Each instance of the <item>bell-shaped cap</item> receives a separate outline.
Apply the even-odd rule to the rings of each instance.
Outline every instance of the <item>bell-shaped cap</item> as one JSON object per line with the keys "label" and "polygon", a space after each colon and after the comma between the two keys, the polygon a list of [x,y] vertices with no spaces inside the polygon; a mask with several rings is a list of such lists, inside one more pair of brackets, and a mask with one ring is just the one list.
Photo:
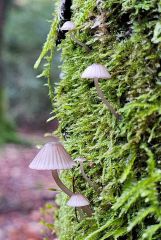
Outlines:
{"label": "bell-shaped cap", "polygon": [[44,145],[44,146],[39,152],[30,164],[29,166],[31,169],[44,170],[57,170],[68,169],[72,168],[75,164],[75,163],[71,158],[69,154],[68,154],[63,146],[60,142],[50,142]]}
{"label": "bell-shaped cap", "polygon": [[75,24],[71,21],[67,21],[62,25],[61,30],[69,31],[75,29]]}
{"label": "bell-shaped cap", "polygon": [[90,203],[86,197],[85,197],[81,194],[79,193],[75,193],[77,194],[73,194],[67,203],[68,206],[75,207],[80,207],[90,205]]}
{"label": "bell-shaped cap", "polygon": [[82,157],[79,157],[74,160],[74,161],[78,162],[82,162],[86,161],[86,159]]}
{"label": "bell-shaped cap", "polygon": [[81,76],[81,78],[85,78],[92,79],[96,78],[100,79],[100,78],[104,79],[108,79],[112,77],[111,76],[106,67],[100,64],[95,63],[87,67],[84,71]]}

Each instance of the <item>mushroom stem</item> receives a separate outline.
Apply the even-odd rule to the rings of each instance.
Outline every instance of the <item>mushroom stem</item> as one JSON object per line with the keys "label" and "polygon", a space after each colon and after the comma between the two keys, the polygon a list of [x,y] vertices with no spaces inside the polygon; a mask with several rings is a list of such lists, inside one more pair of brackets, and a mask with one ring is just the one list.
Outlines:
{"label": "mushroom stem", "polygon": [[86,51],[89,52],[92,50],[85,44],[80,41],[76,38],[75,38],[74,34],[71,33],[70,35],[74,42],[76,42],[76,43],[84,48],[85,48]]}
{"label": "mushroom stem", "polygon": [[[57,170],[52,170],[52,175],[56,183],[62,191],[66,193],[70,198],[74,193],[65,186],[61,181],[58,174]],[[90,217],[92,216],[92,211],[90,207],[88,206],[84,206],[80,208]]]}
{"label": "mushroom stem", "polygon": [[100,98],[101,98],[103,102],[115,117],[119,120],[121,119],[121,115],[116,112],[115,110],[108,101],[105,97],[102,91],[99,86],[98,79],[99,78],[94,78],[94,83],[98,94]]}
{"label": "mushroom stem", "polygon": [[61,181],[58,174],[57,170],[52,170],[52,175],[56,183],[63,192],[65,192],[70,198],[73,194],[73,192],[66,187]]}
{"label": "mushroom stem", "polygon": [[97,188],[87,176],[85,172],[84,173],[83,162],[80,161],[80,167],[81,173],[83,177],[88,183],[89,185],[97,191]]}

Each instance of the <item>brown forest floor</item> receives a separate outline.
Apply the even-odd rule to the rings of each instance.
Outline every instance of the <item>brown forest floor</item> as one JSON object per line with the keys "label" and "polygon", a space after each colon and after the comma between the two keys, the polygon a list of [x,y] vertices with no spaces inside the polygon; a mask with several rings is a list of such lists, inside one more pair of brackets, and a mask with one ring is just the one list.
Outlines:
{"label": "brown forest floor", "polygon": [[[51,202],[54,206],[54,200],[55,194],[47,189],[52,186],[52,178],[50,172],[42,171],[37,171],[29,169],[28,166],[31,161],[34,157],[36,155],[37,151],[33,143],[33,147],[25,147],[20,145],[8,144],[0,148],[0,240],[41,240],[45,237],[48,237],[49,240],[56,240],[55,236],[50,234],[48,230],[38,222],[42,219],[42,215],[39,210],[47,202]],[[25,134],[24,138],[30,139],[34,142],[42,143],[44,141],[43,134],[31,135]],[[53,217],[51,213],[51,216],[47,216],[49,222],[53,223]]]}

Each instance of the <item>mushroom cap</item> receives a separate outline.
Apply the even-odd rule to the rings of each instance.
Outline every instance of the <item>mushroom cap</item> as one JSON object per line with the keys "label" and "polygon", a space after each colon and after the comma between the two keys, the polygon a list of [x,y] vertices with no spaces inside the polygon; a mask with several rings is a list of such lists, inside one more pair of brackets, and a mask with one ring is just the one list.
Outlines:
{"label": "mushroom cap", "polygon": [[44,145],[44,146],[39,152],[30,164],[29,166],[31,169],[44,170],[51,170],[68,169],[72,168],[75,164],[75,163],[71,158],[69,154],[68,154],[63,146],[60,142],[50,142]]}
{"label": "mushroom cap", "polygon": [[74,160],[78,162],[82,162],[86,161],[86,159],[82,157],[79,157]]}
{"label": "mushroom cap", "polygon": [[100,64],[95,63],[87,67],[84,71],[81,76],[81,78],[86,78],[90,79],[99,78],[107,79],[111,78],[111,76],[106,67]]}
{"label": "mushroom cap", "polygon": [[86,197],[85,197],[81,194],[79,193],[75,193],[77,194],[73,194],[67,203],[68,206],[75,207],[80,207],[90,205],[90,203]]}
{"label": "mushroom cap", "polygon": [[75,24],[71,21],[67,21],[62,25],[61,30],[66,30],[67,31],[75,29]]}

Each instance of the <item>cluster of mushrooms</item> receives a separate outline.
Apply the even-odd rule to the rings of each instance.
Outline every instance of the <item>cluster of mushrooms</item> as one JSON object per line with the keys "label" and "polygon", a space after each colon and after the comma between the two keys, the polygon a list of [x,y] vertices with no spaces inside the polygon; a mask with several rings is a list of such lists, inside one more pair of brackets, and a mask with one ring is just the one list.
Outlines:
{"label": "cluster of mushrooms", "polygon": [[[98,95],[102,100],[103,102],[114,116],[119,120],[121,120],[121,115],[115,111],[115,110],[108,101],[105,97],[102,91],[99,86],[99,82],[98,84],[99,79],[108,79],[112,77],[106,68],[106,67],[100,64],[94,63],[85,69],[85,70],[82,74],[81,78],[93,79]],[[70,35],[71,39],[79,45],[83,47],[87,52],[91,51],[91,50],[88,46],[77,39],[75,37],[72,31],[73,31],[76,27],[74,23],[70,21],[66,21],[61,28],[61,30],[70,32]]]}
{"label": "cluster of mushrooms", "polygon": [[[82,195],[82,194],[78,193],[74,193],[63,184],[59,177],[59,171],[62,170],[69,169],[73,168],[76,164],[76,162],[72,160],[70,156],[67,152],[63,146],[59,141],[54,141],[56,142],[50,142],[44,145],[44,146],[39,152],[30,164],[29,166],[31,169],[42,170],[51,170],[54,181],[54,188],[60,190],[61,190],[65,193],[70,197],[69,201],[67,203],[69,206],[77,208],[81,207],[81,208],[88,216],[92,216],[92,211],[90,207],[89,206],[90,204],[87,198]],[[82,171],[83,173],[83,177],[91,184],[90,180],[86,175],[84,171],[83,166],[82,164],[85,159],[81,158],[76,159],[76,161],[80,162],[81,173]]]}
{"label": "cluster of mushrooms", "polygon": [[[63,146],[59,141],[54,142],[50,142],[44,145],[44,146],[39,152],[33,160],[29,166],[31,169],[42,170],[51,170],[55,185],[54,188],[61,190],[69,196],[70,198],[66,205],[77,208],[81,208],[90,218],[92,215],[92,210],[90,207],[90,202],[86,197],[79,193],[74,193],[63,184],[59,177],[59,171],[62,170],[69,169],[73,168],[76,164],[76,162],[72,160],[70,155],[67,152]],[[82,74],[81,78],[93,79],[98,95],[102,100],[102,101],[107,107],[114,116],[119,120],[121,119],[121,115],[115,111],[115,110],[108,101],[105,97],[102,91],[99,86],[99,79],[109,79],[111,76],[109,72],[107,71],[106,67],[100,64],[94,63],[86,68]],[[70,31],[70,36],[76,43],[85,48],[85,50],[89,52],[90,48],[83,43],[76,39],[72,33],[75,28],[75,24],[70,21],[66,21],[60,30],[66,31]],[[96,186],[92,182],[85,173],[83,167],[84,158],[77,158],[76,161],[79,162],[82,175],[87,182],[92,187],[96,190]]]}

